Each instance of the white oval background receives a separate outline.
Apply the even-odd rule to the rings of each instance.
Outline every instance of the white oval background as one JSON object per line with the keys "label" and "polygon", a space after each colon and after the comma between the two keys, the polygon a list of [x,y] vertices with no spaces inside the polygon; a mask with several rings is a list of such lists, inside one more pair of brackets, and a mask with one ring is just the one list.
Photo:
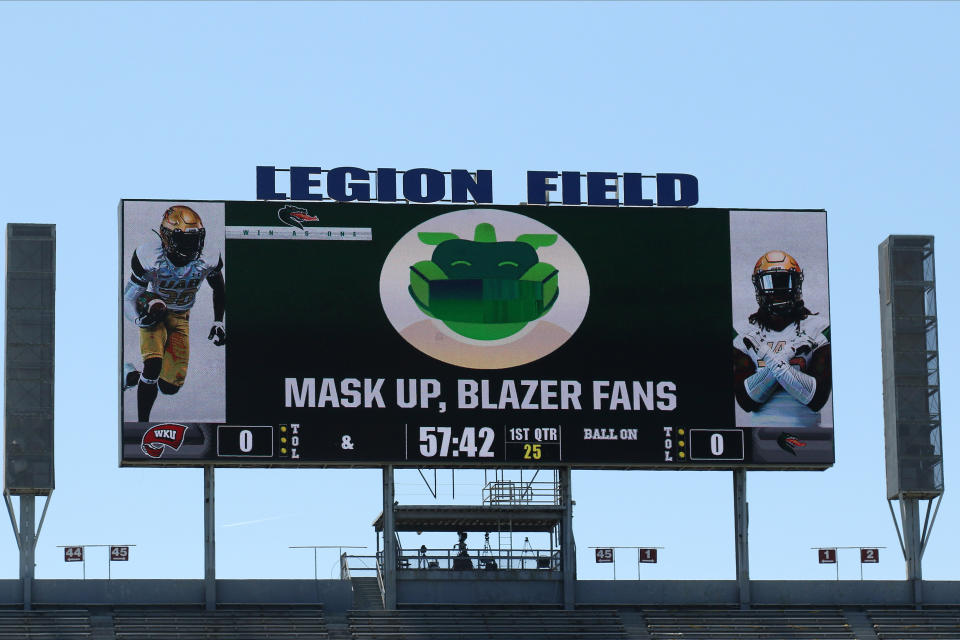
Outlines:
{"label": "white oval background", "polygon": [[[385,312],[392,325],[405,340],[423,353],[447,363],[474,369],[500,369],[529,363],[553,352],[575,333],[585,316],[589,301],[589,279],[581,259],[572,246],[555,231],[538,221],[516,213],[492,209],[467,209],[446,213],[426,221],[412,229],[399,240],[385,260],[380,279],[380,297]],[[558,238],[554,245],[536,250],[540,261],[552,264],[559,270],[559,296],[550,311],[540,319],[531,322],[521,331],[507,338],[491,341],[475,340],[458,335],[438,320],[427,317],[417,306],[409,293],[409,268],[418,261],[430,259],[435,248],[420,241],[417,234],[421,232],[449,232],[472,241],[476,225],[485,222],[495,226],[497,241],[514,241],[520,234],[533,233],[557,234]]]}

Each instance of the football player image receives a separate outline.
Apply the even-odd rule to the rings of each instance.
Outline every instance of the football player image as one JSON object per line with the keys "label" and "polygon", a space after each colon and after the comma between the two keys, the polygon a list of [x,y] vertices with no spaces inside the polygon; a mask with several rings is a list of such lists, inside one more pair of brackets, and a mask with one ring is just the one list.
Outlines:
{"label": "football player image", "polygon": [[828,400],[831,390],[831,362],[828,321],[806,307],[802,296],[803,270],[795,258],[780,249],[763,254],[755,264],[752,277],[758,309],[748,317],[748,323],[738,329],[734,342],[734,368],[736,401],[743,410],[751,414],[753,426],[800,427],[820,427],[820,410]]}
{"label": "football player image", "polygon": [[138,422],[148,422],[159,391],[168,396],[176,394],[184,384],[188,369],[190,349],[190,312],[205,280],[212,291],[214,322],[206,337],[219,348],[225,344],[225,287],[222,256],[218,255],[215,262],[208,262],[203,255],[206,230],[200,217],[191,207],[176,204],[165,210],[154,238],[141,245],[134,251],[130,263],[130,276],[124,290],[123,315],[138,327],[142,369],[138,370],[133,364],[125,363],[122,384],[124,390],[136,388]]}

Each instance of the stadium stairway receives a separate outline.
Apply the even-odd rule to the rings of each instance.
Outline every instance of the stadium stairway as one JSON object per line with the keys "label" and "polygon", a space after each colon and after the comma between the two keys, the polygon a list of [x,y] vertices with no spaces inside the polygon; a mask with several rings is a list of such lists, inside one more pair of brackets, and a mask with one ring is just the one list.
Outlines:
{"label": "stadium stairway", "polygon": [[845,608],[844,614],[857,640],[877,640],[877,636],[873,625],[863,609],[856,608]]}
{"label": "stadium stairway", "polygon": [[685,608],[681,609],[654,609],[644,609],[650,638],[654,640],[690,639],[719,640],[774,639],[779,640],[826,640],[843,639],[858,640],[841,610],[837,609],[706,609]]}
{"label": "stadium stairway", "polygon": [[933,608],[918,609],[898,608],[875,608],[867,609],[866,614],[872,623],[878,640],[957,640],[960,636],[960,608]]}
{"label": "stadium stairway", "polygon": [[112,612],[102,613],[90,613],[91,632],[91,640],[115,640],[113,615]]}
{"label": "stadium stairway", "polygon": [[629,638],[617,612],[612,610],[575,610],[518,608],[514,609],[476,608],[450,608],[436,609],[419,608],[390,611],[352,611],[348,613],[350,627],[354,640],[512,640],[516,639],[531,640],[608,640]]}
{"label": "stadium stairway", "polygon": [[619,609],[618,613],[628,637],[632,640],[650,640],[651,637],[648,630],[648,625],[646,617],[642,611],[638,609]]}
{"label": "stadium stairway", "polygon": [[350,577],[353,594],[353,608],[356,610],[383,610],[383,600],[378,581],[376,577]]}
{"label": "stadium stairway", "polygon": [[352,640],[353,638],[349,628],[348,620],[345,614],[341,614],[333,615],[327,612],[326,619],[327,631],[329,640]]}
{"label": "stadium stairway", "polygon": [[114,616],[115,640],[328,640],[329,636],[322,607],[292,608],[288,607],[262,608],[239,607],[235,608],[221,608],[214,611],[187,611],[172,609],[157,609],[133,611],[115,611]]}

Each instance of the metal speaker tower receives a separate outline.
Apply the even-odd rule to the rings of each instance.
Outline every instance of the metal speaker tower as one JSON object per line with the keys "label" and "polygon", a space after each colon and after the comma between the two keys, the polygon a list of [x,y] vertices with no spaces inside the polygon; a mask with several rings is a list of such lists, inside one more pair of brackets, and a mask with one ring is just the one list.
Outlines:
{"label": "metal speaker tower", "polygon": [[[917,602],[921,600],[922,558],[944,489],[941,424],[938,346],[933,236],[891,235],[879,245],[880,299],[882,336],[882,361],[887,489],[888,503],[893,514],[892,499],[900,502],[902,529],[901,542],[906,562],[907,579],[914,582]],[[928,501],[922,531],[920,525],[919,499]],[[931,519],[931,507],[936,497],[937,503]]]}
{"label": "metal speaker tower", "polygon": [[[5,394],[4,447],[4,497],[20,552],[20,576],[22,584],[24,609],[30,609],[35,547],[54,485],[54,324],[56,276],[55,262],[56,236],[55,224],[7,224]],[[35,527],[35,498],[38,494],[47,496],[39,525]],[[11,496],[20,496],[20,521],[18,528]]]}
{"label": "metal speaker tower", "polygon": [[7,224],[5,407],[5,443],[4,490],[11,495],[48,495],[54,488],[54,360],[55,225]]}

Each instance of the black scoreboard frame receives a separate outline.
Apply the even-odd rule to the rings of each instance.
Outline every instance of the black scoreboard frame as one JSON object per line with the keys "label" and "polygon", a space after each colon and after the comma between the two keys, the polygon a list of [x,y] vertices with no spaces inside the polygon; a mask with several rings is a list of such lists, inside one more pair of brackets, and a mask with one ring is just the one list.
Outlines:
{"label": "black scoreboard frame", "polygon": [[[403,467],[569,467],[581,469],[711,469],[824,470],[835,462],[831,397],[829,426],[745,427],[735,407],[730,357],[737,302],[732,288],[745,286],[733,265],[739,242],[731,238],[732,216],[768,215],[772,227],[785,228],[784,237],[814,229],[818,232],[817,260],[803,264],[809,273],[820,272],[819,312],[829,319],[825,210],[420,205],[402,204],[172,200],[121,200],[120,205],[120,369],[137,355],[129,346],[136,328],[123,314],[122,292],[130,274],[132,209],[140,212],[137,224],[159,226],[159,214],[172,204],[186,204],[209,216],[225,263],[227,345],[221,352],[223,377],[217,381],[198,350],[207,342],[201,300],[211,294],[201,283],[191,320],[190,375],[183,386],[224,395],[222,416],[159,415],[144,423],[130,418],[137,391],[120,392],[119,466],[330,467],[350,468]],[[386,261],[402,240],[435,218],[452,215],[484,217],[490,209],[503,215],[492,220],[529,220],[535,233],[545,226],[575,251],[589,277],[589,295],[582,318],[559,347],[530,361],[501,368],[473,368],[442,361],[420,349],[397,328],[376,288]],[[353,243],[311,242],[296,235],[314,229],[370,233]],[[402,385],[417,388],[427,405],[399,409]],[[306,213],[302,228],[284,222],[279,212],[287,206]],[[359,334],[372,345],[351,357],[344,346]],[[561,292],[573,267],[558,257]],[[325,279],[298,276],[295,286],[284,280],[291,273],[323,274]],[[237,234],[270,228],[257,242]],[[358,252],[356,264],[342,259],[347,250]],[[161,397],[165,407],[174,406],[179,396]],[[679,249],[705,248],[684,257]],[[154,451],[146,456],[146,440],[153,440]],[[788,435],[798,447],[781,443]],[[255,290],[264,301],[251,303]],[[521,409],[526,402],[543,408]],[[431,397],[434,382],[442,391]]]}

